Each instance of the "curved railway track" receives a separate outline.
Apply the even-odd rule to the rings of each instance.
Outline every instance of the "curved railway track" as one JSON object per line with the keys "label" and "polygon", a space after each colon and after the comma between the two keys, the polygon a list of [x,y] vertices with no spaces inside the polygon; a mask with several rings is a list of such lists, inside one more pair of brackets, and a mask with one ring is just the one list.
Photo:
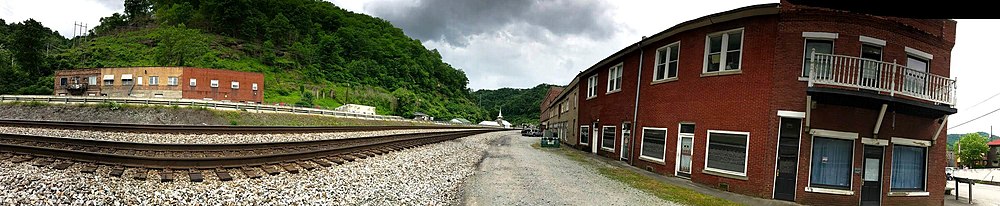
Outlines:
{"label": "curved railway track", "polygon": [[303,133],[336,132],[372,131],[391,130],[418,129],[445,129],[468,128],[482,128],[484,127],[466,126],[448,126],[444,125],[438,126],[238,126],[216,125],[176,125],[164,124],[162,125],[142,124],[105,123],[83,122],[51,121],[31,120],[6,119],[0,119],[0,126],[28,127],[82,130],[128,132],[155,133],[205,134],[246,134],[269,133]]}
{"label": "curved railway track", "polygon": [[[240,171],[243,177],[258,178],[265,174],[298,173],[302,168],[307,170],[330,166],[408,148],[445,141],[467,136],[502,130],[503,129],[469,128],[469,130],[403,134],[353,138],[289,142],[276,142],[245,144],[158,144],[123,142],[11,134],[0,134],[0,159],[8,159],[14,163],[29,162],[36,166],[64,170],[75,164],[82,164],[81,173],[96,173],[99,167],[107,167],[108,175],[121,177],[130,169],[134,179],[147,179],[148,170],[154,170],[161,181],[173,181],[176,175],[187,175],[192,182],[204,181],[206,172],[212,172],[221,181],[233,180],[232,170]],[[391,126],[347,127],[260,127],[160,125],[107,124],[72,122],[24,121],[0,120],[0,125],[54,128],[136,132],[205,133],[247,133],[236,129],[248,129],[253,133],[289,133],[363,131],[394,129],[418,129],[463,128],[458,127]]]}

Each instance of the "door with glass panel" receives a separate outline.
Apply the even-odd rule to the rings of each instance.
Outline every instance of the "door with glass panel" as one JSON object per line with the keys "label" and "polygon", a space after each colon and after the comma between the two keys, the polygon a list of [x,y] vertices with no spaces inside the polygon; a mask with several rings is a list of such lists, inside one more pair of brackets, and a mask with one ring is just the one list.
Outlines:
{"label": "door with glass panel", "polygon": [[861,58],[864,60],[860,63],[862,68],[860,74],[859,85],[867,87],[878,88],[879,84],[879,78],[881,70],[885,69],[881,63],[882,59],[882,47],[868,44],[862,44]]}
{"label": "door with glass panel", "polygon": [[629,122],[624,122],[621,126],[621,147],[620,160],[621,160],[625,161],[629,159],[631,144],[631,125],[633,125]]}
{"label": "door with glass panel", "polygon": [[676,176],[690,178],[691,170],[691,163],[693,152],[693,142],[695,126],[693,123],[683,123],[679,125],[678,144],[677,165]]}
{"label": "door with glass panel", "polygon": [[775,199],[793,201],[795,197],[795,190],[797,183],[799,142],[801,131],[801,119],[793,118],[787,118],[781,117],[779,124],[779,133],[776,171],[775,172],[775,186],[773,195]]}
{"label": "door with glass panel", "polygon": [[883,157],[884,148],[880,146],[865,145],[864,150],[863,172],[862,176],[863,178],[861,194],[861,205],[866,206],[870,205],[875,206],[880,205],[881,191],[881,186]]}
{"label": "door with glass panel", "polygon": [[597,122],[593,122],[592,125],[591,146],[591,152],[596,154],[598,149],[598,138],[601,134],[599,132],[599,127]]}
{"label": "door with glass panel", "polygon": [[905,78],[904,79],[903,91],[914,94],[921,95],[926,95],[925,89],[926,87],[928,67],[928,60],[912,56],[908,56],[906,68],[904,74]]}

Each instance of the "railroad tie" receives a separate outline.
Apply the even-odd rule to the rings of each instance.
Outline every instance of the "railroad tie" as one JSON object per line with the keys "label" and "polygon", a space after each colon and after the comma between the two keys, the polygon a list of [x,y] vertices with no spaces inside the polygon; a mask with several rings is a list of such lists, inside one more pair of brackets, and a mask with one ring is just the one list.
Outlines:
{"label": "railroad tie", "polygon": [[312,161],[323,167],[329,167],[333,165],[329,162],[330,161],[324,158],[320,158],[322,159],[317,159]]}
{"label": "railroad tie", "polygon": [[260,174],[255,170],[254,170],[251,168],[243,168],[242,171],[246,177],[252,179],[256,179],[261,178],[261,174]]}
{"label": "railroad tie", "polygon": [[64,170],[73,165],[73,163],[69,161],[62,161],[58,163],[57,163],[52,166],[55,169],[60,170]]}
{"label": "railroad tie", "polygon": [[4,160],[12,157],[14,155],[12,155],[8,153],[2,153],[4,154],[0,155],[0,160]]}
{"label": "railroad tie", "polygon": [[296,174],[299,173],[299,170],[297,166],[296,168],[294,163],[290,163],[292,164],[284,164],[282,167],[283,169],[292,174]]}
{"label": "railroad tie", "polygon": [[231,181],[233,178],[231,174],[227,171],[222,169],[219,169],[215,171],[216,176],[218,177],[220,181]]}
{"label": "railroad tie", "polygon": [[32,165],[38,167],[43,167],[51,165],[54,161],[50,159],[43,159],[39,161],[37,161]]}
{"label": "railroad tie", "polygon": [[21,156],[16,158],[15,158],[10,162],[17,163],[21,163],[29,161],[35,158],[31,156]]}
{"label": "railroad tie", "polygon": [[195,169],[191,169],[190,171],[189,169],[188,175],[190,179],[191,182],[201,182],[204,180],[204,176],[200,171]]}
{"label": "railroad tie", "polygon": [[275,165],[263,165],[265,166],[261,166],[261,167],[265,173],[266,173],[269,175],[276,175],[280,174],[280,171],[275,168]]}
{"label": "railroad tie", "polygon": [[[348,162],[355,161],[356,159],[355,157],[349,154],[344,154],[346,155],[340,155],[340,158],[347,161]],[[344,163],[339,163],[338,161],[338,164],[342,164]]]}
{"label": "railroad tie", "polygon": [[369,156],[365,155],[367,154],[361,153],[355,153],[351,155],[353,156],[357,159],[365,159],[369,157]]}
{"label": "railroad tie", "polygon": [[378,155],[376,154],[375,153],[371,151],[368,151],[363,153],[369,156],[370,157],[374,157]]}
{"label": "railroad tie", "polygon": [[146,169],[142,168],[138,168],[136,172],[136,173],[133,174],[133,179],[138,180],[146,180],[147,178],[148,172]]}
{"label": "railroad tie", "polygon": [[92,174],[96,172],[96,170],[98,167],[94,165],[86,165],[82,167],[80,172],[83,173]]}
{"label": "railroad tie", "polygon": [[158,173],[160,177],[160,182],[172,182],[174,179],[174,172],[173,172],[169,169],[165,169],[158,172]]}
{"label": "railroad tie", "polygon": [[109,173],[110,176],[119,177],[123,176],[124,172],[125,169],[123,167],[117,166],[113,168],[112,168],[110,172]]}
{"label": "railroad tie", "polygon": [[332,157],[334,158],[331,158],[333,162],[339,165],[339,164],[343,164],[347,162],[347,161],[341,158],[337,157]]}
{"label": "railroad tie", "polygon": [[312,170],[316,168],[315,164],[311,163],[312,161],[307,160],[307,161],[295,163],[304,169],[308,170]]}

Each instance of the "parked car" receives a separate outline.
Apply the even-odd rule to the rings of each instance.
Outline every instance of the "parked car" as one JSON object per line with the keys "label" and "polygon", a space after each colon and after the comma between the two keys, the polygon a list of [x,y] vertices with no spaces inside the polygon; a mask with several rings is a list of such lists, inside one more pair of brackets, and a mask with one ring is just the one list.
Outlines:
{"label": "parked car", "polygon": [[949,181],[954,180],[953,174],[955,170],[955,168],[953,167],[945,167],[946,177],[946,181],[947,179]]}
{"label": "parked car", "polygon": [[542,131],[538,129],[532,129],[529,134],[529,136],[534,137],[541,137],[542,135]]}
{"label": "parked car", "polygon": [[521,131],[521,135],[524,136],[528,136],[531,130],[530,128],[523,128]]}

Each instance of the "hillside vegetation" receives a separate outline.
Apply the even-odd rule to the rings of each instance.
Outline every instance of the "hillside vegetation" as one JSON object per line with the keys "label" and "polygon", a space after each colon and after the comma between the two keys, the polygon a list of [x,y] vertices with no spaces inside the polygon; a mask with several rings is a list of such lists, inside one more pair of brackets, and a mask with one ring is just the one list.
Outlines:
{"label": "hillside vegetation", "polygon": [[259,72],[265,75],[265,102],[294,104],[299,106],[329,108],[350,103],[376,106],[379,114],[410,116],[415,112],[426,113],[444,120],[460,117],[476,121],[494,118],[495,114],[478,107],[464,72],[442,61],[438,51],[426,49],[418,40],[405,36],[402,31],[384,20],[343,10],[328,2],[306,0],[125,0],[125,14],[118,13],[101,19],[101,24],[84,36],[67,40],[34,20],[9,24],[0,20],[0,62],[14,62],[0,67],[0,94],[51,94],[52,72],[59,69],[140,66],[188,66]]}

